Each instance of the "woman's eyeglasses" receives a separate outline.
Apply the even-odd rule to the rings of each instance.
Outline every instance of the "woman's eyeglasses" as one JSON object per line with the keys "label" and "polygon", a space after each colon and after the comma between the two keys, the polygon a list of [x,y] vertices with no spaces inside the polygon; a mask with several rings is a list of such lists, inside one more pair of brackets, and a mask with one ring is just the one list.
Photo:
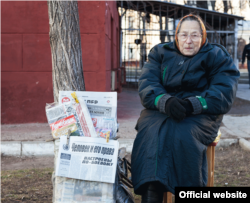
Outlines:
{"label": "woman's eyeglasses", "polygon": [[186,41],[189,35],[192,41],[199,41],[201,36],[203,36],[201,34],[197,33],[190,34],[190,35],[186,33],[178,33],[178,39],[181,41]]}

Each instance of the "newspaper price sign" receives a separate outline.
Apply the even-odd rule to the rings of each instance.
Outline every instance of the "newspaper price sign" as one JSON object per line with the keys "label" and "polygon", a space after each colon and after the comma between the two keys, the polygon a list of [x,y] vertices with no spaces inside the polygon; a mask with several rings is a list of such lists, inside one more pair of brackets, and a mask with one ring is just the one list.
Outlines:
{"label": "newspaper price sign", "polygon": [[119,141],[111,140],[107,143],[105,139],[96,138],[88,137],[80,137],[76,136],[70,137],[70,141],[67,145],[67,136],[61,136],[58,156],[56,168],[56,176],[58,176],[70,178],[83,180],[103,182],[110,183],[114,183],[115,179],[117,160],[119,145]]}

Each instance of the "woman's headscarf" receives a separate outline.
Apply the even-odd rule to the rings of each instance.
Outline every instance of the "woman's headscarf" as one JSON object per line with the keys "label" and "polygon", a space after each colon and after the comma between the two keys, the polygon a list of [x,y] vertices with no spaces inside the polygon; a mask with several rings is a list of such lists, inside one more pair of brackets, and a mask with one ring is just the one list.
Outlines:
{"label": "woman's headscarf", "polygon": [[179,49],[178,40],[178,36],[177,38],[178,31],[182,21],[186,18],[189,17],[194,17],[198,20],[202,30],[202,38],[201,47],[205,44],[207,36],[206,29],[204,24],[200,18],[200,17],[197,16],[192,14],[191,14],[184,16],[179,22],[176,29],[175,34],[175,42],[178,49]]}

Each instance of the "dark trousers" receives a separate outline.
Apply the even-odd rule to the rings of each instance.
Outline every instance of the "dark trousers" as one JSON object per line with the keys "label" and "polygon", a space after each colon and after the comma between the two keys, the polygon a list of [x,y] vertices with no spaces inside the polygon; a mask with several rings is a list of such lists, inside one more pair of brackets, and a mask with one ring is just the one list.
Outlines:
{"label": "dark trousers", "polygon": [[250,60],[247,60],[248,73],[249,77],[249,86],[250,84]]}
{"label": "dark trousers", "polygon": [[141,203],[162,203],[163,199],[164,187],[161,183],[157,182],[150,182],[143,185],[144,189],[144,193],[142,194]]}

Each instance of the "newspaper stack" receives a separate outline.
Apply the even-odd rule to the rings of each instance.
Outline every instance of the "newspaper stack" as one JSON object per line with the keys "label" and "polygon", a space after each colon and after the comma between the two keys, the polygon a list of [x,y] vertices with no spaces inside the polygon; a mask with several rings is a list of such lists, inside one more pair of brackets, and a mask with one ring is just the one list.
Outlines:
{"label": "newspaper stack", "polygon": [[[61,136],[60,139],[59,147],[59,151],[57,155],[55,155],[56,159],[55,174],[56,174],[55,181],[54,202],[59,203],[65,202],[66,203],[71,202],[78,203],[82,202],[97,203],[101,202],[106,203],[115,203],[116,198],[115,181],[117,160],[119,145],[118,141],[110,140],[107,144],[105,139],[86,137],[71,137],[69,143],[67,143],[67,136]],[[58,149],[56,145],[54,149]]]}
{"label": "newspaper stack", "polygon": [[[93,122],[97,136],[105,138],[106,138],[108,134],[112,140],[116,137],[117,127],[117,93],[115,92],[98,92],[80,91],[76,91],[77,97],[80,102],[84,100],[86,104]],[[71,94],[74,92],[72,91],[59,91],[59,104],[63,105],[73,101],[74,99]]]}
{"label": "newspaper stack", "polygon": [[[97,92],[76,92],[75,98],[72,91],[59,91],[59,104],[53,104],[46,107],[46,114],[53,133],[53,137],[60,137],[60,142],[55,141],[55,145],[59,144],[58,151],[55,146],[55,178],[54,197],[53,202],[76,202],[74,203],[87,202],[92,203],[96,202],[116,203],[115,180],[119,145],[118,141],[112,140],[108,141],[99,137],[108,138],[106,137],[115,138],[117,129],[117,93]],[[76,136],[72,137],[68,140],[65,135],[70,131]]]}
{"label": "newspaper stack", "polygon": [[115,203],[115,189],[114,185],[109,183],[95,182],[81,180],[71,179],[67,179],[59,177],[57,177],[55,182],[56,186],[55,195],[55,203],[70,203],[68,202],[81,203],[83,202],[88,203]]}

